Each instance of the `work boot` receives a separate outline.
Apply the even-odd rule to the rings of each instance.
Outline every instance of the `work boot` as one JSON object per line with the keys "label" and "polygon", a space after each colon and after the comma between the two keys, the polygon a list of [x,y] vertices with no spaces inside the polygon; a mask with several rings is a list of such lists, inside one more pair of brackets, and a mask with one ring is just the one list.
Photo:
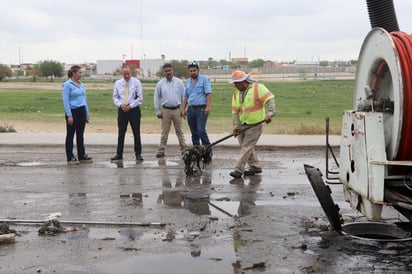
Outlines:
{"label": "work boot", "polygon": [[250,168],[250,169],[245,171],[244,174],[244,175],[248,176],[252,176],[259,173],[262,173],[262,169],[260,168],[252,167],[254,168]]}
{"label": "work boot", "polygon": [[165,156],[166,155],[162,152],[158,152],[156,155],[157,158],[161,158]]}
{"label": "work boot", "polygon": [[241,178],[242,177],[242,173],[238,171],[233,171],[229,173],[230,175],[231,176],[235,178]]}

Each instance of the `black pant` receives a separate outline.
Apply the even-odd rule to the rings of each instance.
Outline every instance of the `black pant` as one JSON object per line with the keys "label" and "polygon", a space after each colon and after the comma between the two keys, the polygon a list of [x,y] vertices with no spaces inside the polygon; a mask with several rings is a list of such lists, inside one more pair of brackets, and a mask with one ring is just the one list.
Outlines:
{"label": "black pant", "polygon": [[71,109],[73,120],[73,124],[69,126],[67,122],[68,118],[66,114],[66,131],[67,131],[65,143],[66,153],[68,162],[73,156],[73,141],[75,133],[76,135],[76,139],[77,151],[79,160],[83,159],[85,154],[84,139],[84,133],[86,121],[86,112],[85,107],[81,107],[76,109]]}
{"label": "black pant", "polygon": [[130,123],[133,132],[134,140],[134,147],[135,155],[141,155],[141,143],[140,128],[141,112],[140,107],[136,107],[125,113],[120,107],[118,110],[118,138],[117,151],[117,155],[121,156],[123,155],[125,134],[126,134],[128,123]]}

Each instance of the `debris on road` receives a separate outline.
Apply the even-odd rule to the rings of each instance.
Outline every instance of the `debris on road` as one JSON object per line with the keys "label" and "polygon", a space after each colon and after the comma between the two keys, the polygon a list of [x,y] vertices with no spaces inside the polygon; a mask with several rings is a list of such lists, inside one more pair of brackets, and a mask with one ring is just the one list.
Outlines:
{"label": "debris on road", "polygon": [[41,234],[50,235],[56,235],[56,234],[65,232],[65,228],[62,226],[58,220],[48,220],[50,221],[46,221],[40,228],[39,227],[38,234],[43,235]]}
{"label": "debris on road", "polygon": [[13,233],[9,233],[11,234],[4,234],[0,235],[0,244],[7,244],[14,243],[15,241],[15,234]]}

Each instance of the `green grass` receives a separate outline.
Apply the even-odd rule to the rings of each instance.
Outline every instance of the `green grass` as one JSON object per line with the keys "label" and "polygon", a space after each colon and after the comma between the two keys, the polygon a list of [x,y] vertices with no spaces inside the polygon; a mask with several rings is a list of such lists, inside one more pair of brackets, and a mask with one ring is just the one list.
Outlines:
{"label": "green grass", "polygon": [[[336,80],[332,81],[269,82],[262,82],[275,94],[276,106],[277,111],[272,123],[265,126],[265,133],[284,134],[323,134],[325,130],[325,117],[330,117],[330,125],[331,133],[340,134],[341,120],[343,111],[352,107],[354,80]],[[34,85],[31,89],[11,88],[0,90],[0,119],[9,124],[19,120],[45,122],[61,122],[64,116],[60,90],[41,90]],[[213,94],[211,115],[208,121],[208,132],[213,133],[231,132],[231,97],[234,87],[226,83],[212,83]],[[102,123],[112,123],[116,116],[116,108],[112,102],[112,87],[105,89],[87,89],[86,81],[87,98],[91,115],[94,121]],[[155,82],[143,83],[144,101],[142,107],[143,127],[159,129],[159,121],[154,116],[153,97]]]}

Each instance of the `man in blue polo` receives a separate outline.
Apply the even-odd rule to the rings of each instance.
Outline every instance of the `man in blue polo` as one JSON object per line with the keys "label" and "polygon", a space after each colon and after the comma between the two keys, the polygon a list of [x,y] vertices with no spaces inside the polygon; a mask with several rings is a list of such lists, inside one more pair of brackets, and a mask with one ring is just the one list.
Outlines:
{"label": "man in blue polo", "polygon": [[183,101],[183,117],[187,116],[188,123],[192,136],[192,145],[209,145],[210,143],[206,130],[207,119],[210,112],[212,91],[209,78],[203,75],[199,75],[199,66],[197,62],[194,61],[188,64],[188,69],[190,77],[187,81]]}

